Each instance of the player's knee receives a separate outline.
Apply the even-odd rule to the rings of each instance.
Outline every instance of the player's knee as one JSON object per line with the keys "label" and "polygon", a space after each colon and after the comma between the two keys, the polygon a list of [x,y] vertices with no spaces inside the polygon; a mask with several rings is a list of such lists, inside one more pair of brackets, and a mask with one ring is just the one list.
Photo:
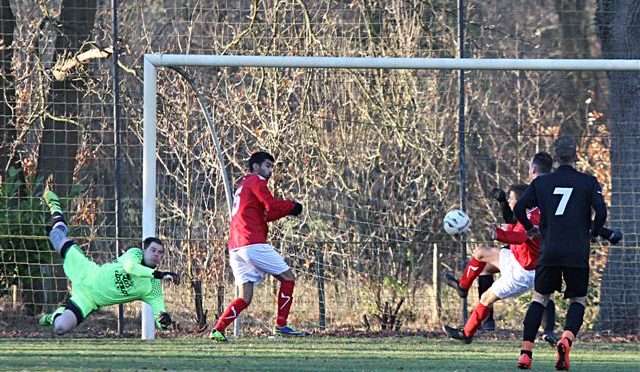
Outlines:
{"label": "player's knee", "polygon": [[570,298],[570,303],[579,303],[583,305],[584,306],[586,306],[586,297],[582,296],[584,297],[578,297]]}
{"label": "player's knee", "polygon": [[493,304],[495,301],[495,296],[490,292],[492,291],[486,291],[481,295],[480,300],[480,302],[485,306],[489,306]]}
{"label": "player's knee", "polygon": [[535,292],[534,293],[532,301],[537,302],[541,304],[545,307],[546,307],[549,301],[550,297],[549,293],[545,295]]}
{"label": "player's knee", "polygon": [[61,336],[65,334],[72,329],[71,328],[62,323],[64,322],[59,322],[54,325],[54,333],[59,336]]}

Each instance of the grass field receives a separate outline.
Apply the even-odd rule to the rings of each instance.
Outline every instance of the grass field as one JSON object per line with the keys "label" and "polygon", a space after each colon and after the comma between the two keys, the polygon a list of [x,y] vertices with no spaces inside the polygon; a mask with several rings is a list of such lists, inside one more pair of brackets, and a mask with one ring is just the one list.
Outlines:
{"label": "grass field", "polygon": [[[143,341],[136,339],[76,339],[70,338],[48,339],[0,339],[0,369],[5,370],[140,370],[144,369],[155,370],[290,370],[341,371],[407,370],[490,371],[514,370],[519,349],[518,341],[502,341],[482,340],[466,346],[449,340],[415,337],[391,338],[348,338],[308,337],[296,339],[239,338],[228,344],[214,344],[203,338],[168,338],[151,341]],[[572,370],[583,371],[640,371],[640,345],[627,343],[578,342],[572,353]],[[542,371],[553,370],[554,350],[548,346],[540,344],[534,355],[534,369]]]}

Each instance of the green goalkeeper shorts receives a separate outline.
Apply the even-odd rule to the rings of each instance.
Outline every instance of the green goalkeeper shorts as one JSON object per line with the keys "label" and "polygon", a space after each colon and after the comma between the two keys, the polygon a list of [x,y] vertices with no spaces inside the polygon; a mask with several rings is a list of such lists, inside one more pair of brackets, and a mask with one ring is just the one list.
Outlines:
{"label": "green goalkeeper shorts", "polygon": [[82,314],[85,318],[93,311],[99,308],[91,296],[91,289],[93,280],[98,269],[98,265],[89,259],[84,255],[75,243],[67,252],[64,261],[63,266],[65,274],[71,282],[71,296],[70,300],[81,310]]}

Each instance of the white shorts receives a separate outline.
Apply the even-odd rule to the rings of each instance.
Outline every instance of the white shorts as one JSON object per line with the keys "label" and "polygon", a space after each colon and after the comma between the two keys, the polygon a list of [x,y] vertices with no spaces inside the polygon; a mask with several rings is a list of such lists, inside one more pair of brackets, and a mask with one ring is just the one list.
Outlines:
{"label": "white shorts", "polygon": [[500,278],[495,281],[490,289],[501,299],[519,295],[528,291],[534,288],[535,270],[525,270],[517,260],[510,249],[500,249],[499,262]]}
{"label": "white shorts", "polygon": [[241,285],[248,282],[252,282],[256,285],[263,281],[265,274],[278,275],[283,273],[289,269],[282,256],[269,244],[254,244],[234,249],[229,252],[230,258],[230,264],[235,280],[236,285]]}

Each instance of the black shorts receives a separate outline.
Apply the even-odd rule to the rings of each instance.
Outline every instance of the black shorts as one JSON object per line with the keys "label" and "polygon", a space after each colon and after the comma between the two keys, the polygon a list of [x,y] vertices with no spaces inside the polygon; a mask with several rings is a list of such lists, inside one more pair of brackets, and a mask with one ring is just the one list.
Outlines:
{"label": "black shorts", "polygon": [[587,290],[589,282],[589,268],[583,268],[559,266],[545,266],[537,265],[535,273],[535,291],[540,294],[545,295],[551,294],[556,291],[561,292],[563,278],[566,285],[564,293],[564,298],[568,298],[585,297],[587,294]]}

